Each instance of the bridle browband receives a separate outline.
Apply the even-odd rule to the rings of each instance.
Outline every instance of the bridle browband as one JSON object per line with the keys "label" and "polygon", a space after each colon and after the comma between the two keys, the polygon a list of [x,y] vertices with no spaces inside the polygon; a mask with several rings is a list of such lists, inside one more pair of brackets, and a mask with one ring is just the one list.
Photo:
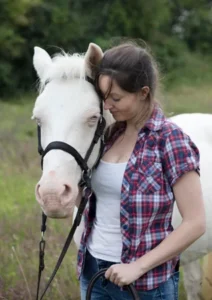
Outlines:
{"label": "bridle browband", "polygon": [[[47,145],[44,151],[41,144],[41,129],[39,125],[37,126],[38,144],[38,151],[41,156],[41,167],[43,170],[43,161],[46,154],[52,150],[61,150],[73,156],[80,167],[82,171],[82,177],[79,185],[83,188],[82,199],[78,209],[78,211],[72,227],[67,238],[59,258],[52,274],[40,298],[40,300],[43,299],[44,296],[59,268],[67,251],[77,227],[80,224],[83,212],[88,201],[92,196],[95,197],[91,187],[91,178],[92,170],[88,166],[88,161],[95,145],[96,145],[100,139],[100,143],[101,141],[99,155],[93,167],[94,168],[97,166],[101,157],[104,145],[104,132],[106,124],[105,118],[103,116],[103,104],[100,99],[100,116],[94,136],[89,148],[88,149],[84,158],[81,155],[77,150],[70,145],[64,142],[58,141],[54,141]],[[47,216],[42,212],[42,222],[41,229],[42,237],[39,246],[39,266],[37,287],[37,291],[36,300],[39,300],[39,292],[41,276],[42,272],[44,269],[44,258],[45,244],[44,235],[46,228],[46,224]],[[85,80],[94,85],[94,81],[90,77],[86,76]]]}

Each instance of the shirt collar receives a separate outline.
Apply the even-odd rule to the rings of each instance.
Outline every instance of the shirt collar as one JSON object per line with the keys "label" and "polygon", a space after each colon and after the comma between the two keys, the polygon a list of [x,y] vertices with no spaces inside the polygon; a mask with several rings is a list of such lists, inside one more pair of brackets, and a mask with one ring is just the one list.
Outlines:
{"label": "shirt collar", "polygon": [[157,131],[161,129],[165,121],[165,117],[163,112],[159,105],[160,104],[155,104],[153,111],[150,117],[145,124],[143,128],[147,128],[152,131]]}

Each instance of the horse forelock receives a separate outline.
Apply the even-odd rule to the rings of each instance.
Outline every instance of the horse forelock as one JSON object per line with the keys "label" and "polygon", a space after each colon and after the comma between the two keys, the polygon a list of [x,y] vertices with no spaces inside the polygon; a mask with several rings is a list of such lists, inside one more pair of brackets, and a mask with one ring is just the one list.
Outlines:
{"label": "horse forelock", "polygon": [[86,75],[84,55],[76,53],[72,55],[64,52],[55,55],[52,59],[52,64],[44,75],[44,77],[40,80],[39,84],[38,89],[40,93],[42,92],[47,82],[57,79],[67,80],[75,78],[79,78],[80,80],[84,80]]}
{"label": "horse forelock", "polygon": [[[42,79],[38,84],[38,90],[41,94],[45,87],[46,83],[56,79],[63,80],[68,80],[76,78],[79,78],[79,80],[85,80],[86,75],[85,56],[84,54],[80,54],[76,53],[71,55],[62,51],[61,53],[57,53],[52,59],[52,64],[47,71]],[[107,126],[108,126],[115,122],[112,116],[109,112],[110,111],[104,111],[104,118],[105,116]]]}

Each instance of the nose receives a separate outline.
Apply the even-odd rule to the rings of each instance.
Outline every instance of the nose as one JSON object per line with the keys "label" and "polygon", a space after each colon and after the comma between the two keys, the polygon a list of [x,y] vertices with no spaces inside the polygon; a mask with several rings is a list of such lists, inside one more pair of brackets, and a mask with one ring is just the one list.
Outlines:
{"label": "nose", "polygon": [[113,106],[107,98],[104,103],[104,109],[107,110],[111,109]]}
{"label": "nose", "polygon": [[35,194],[36,192],[36,197],[38,201],[41,205],[53,205],[53,203],[57,202],[57,205],[60,205],[65,206],[69,204],[72,197],[72,189],[70,185],[66,183],[60,184],[49,185],[49,186],[44,184],[38,183],[36,187]]}

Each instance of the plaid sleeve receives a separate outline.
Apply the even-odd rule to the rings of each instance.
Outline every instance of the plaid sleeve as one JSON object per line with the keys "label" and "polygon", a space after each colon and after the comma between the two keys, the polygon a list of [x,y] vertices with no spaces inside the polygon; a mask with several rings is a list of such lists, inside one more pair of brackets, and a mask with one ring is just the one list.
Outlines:
{"label": "plaid sleeve", "polygon": [[163,154],[164,162],[164,170],[169,182],[170,186],[172,186],[176,183],[177,179],[181,177],[184,174],[189,171],[195,170],[199,173],[199,160],[200,158],[199,151],[195,144],[191,141],[190,137],[177,128],[172,131],[168,136],[165,141],[165,146]]}

